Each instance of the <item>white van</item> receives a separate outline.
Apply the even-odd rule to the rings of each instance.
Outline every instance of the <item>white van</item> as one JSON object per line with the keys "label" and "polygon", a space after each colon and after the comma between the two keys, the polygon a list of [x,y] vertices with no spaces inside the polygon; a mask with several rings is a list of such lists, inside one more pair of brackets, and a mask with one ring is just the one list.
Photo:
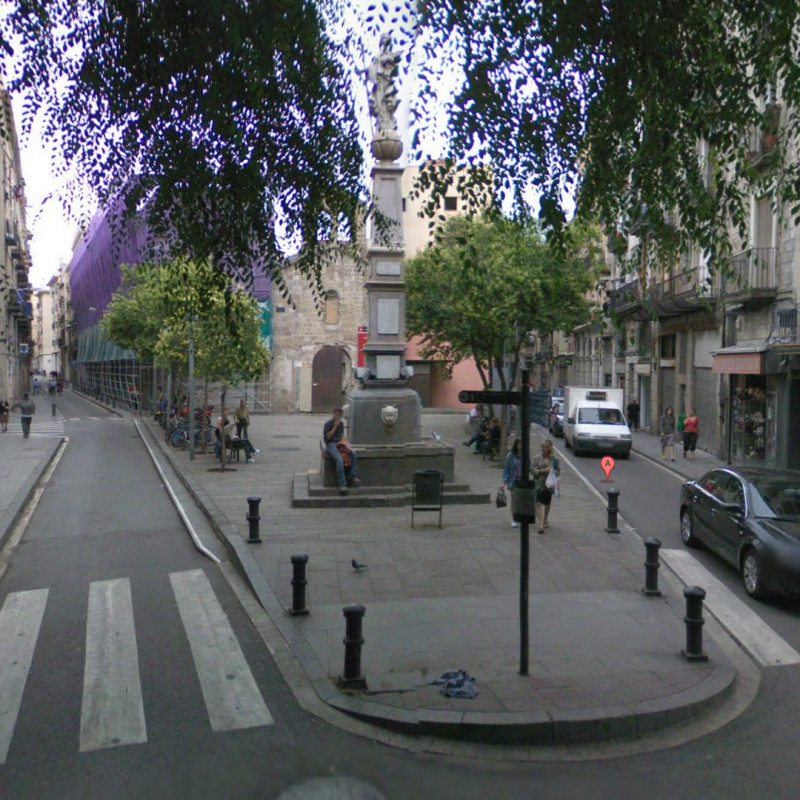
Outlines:
{"label": "white van", "polygon": [[567,415],[564,424],[564,436],[567,447],[572,447],[575,455],[590,454],[600,456],[609,455],[624,459],[628,458],[632,447],[632,434],[622,410],[609,396],[621,390],[605,389],[585,389],[577,387],[567,387],[566,392]]}

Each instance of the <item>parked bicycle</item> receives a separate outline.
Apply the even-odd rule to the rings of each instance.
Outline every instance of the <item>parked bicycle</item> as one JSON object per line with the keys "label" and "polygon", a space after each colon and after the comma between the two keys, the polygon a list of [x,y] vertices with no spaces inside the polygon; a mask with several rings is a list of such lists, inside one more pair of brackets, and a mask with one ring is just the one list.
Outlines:
{"label": "parked bicycle", "polygon": [[[182,418],[178,418],[177,422],[173,423],[172,429],[168,434],[168,441],[171,447],[176,450],[184,449],[189,439],[189,432],[186,420]],[[201,421],[194,424],[194,438],[195,444],[202,444],[204,440],[207,446],[213,442],[213,428],[207,424],[204,429]]]}

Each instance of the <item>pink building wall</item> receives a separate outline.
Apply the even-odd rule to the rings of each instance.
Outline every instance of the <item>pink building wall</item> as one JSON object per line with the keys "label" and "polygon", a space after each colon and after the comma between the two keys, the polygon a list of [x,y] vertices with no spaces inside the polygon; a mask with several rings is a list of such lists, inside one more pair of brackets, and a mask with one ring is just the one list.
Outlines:
{"label": "pink building wall", "polygon": [[[435,369],[436,361],[428,361],[431,364],[431,407],[444,408],[469,409],[472,404],[463,404],[458,401],[458,393],[462,390],[483,390],[479,374],[473,361],[469,359],[455,365],[451,378],[447,379],[440,371]],[[420,354],[420,346],[418,336],[407,341],[406,352],[405,356],[407,361],[426,361]]]}

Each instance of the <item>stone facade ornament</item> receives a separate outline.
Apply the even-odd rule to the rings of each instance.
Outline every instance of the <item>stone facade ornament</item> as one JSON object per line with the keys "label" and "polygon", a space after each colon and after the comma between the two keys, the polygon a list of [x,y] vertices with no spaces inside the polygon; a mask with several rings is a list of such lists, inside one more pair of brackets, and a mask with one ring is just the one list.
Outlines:
{"label": "stone facade ornament", "polygon": [[388,405],[381,408],[381,420],[386,427],[390,428],[397,422],[399,415],[399,411],[396,406]]}

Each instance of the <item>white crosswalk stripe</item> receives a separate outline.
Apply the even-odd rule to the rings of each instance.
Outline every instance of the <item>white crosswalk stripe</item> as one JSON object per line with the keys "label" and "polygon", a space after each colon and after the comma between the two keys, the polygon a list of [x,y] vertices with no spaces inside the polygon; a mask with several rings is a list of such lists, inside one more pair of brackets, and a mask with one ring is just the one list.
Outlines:
{"label": "white crosswalk stripe", "polygon": [[139,672],[130,583],[127,578],[91,583],[90,587],[86,629],[86,653],[80,733],[80,751],[90,751],[123,744],[143,743],[147,739]]}
{"label": "white crosswalk stripe", "polygon": [[[76,678],[76,691],[82,691],[79,751],[86,752],[148,741],[130,580],[126,577],[89,583],[83,682]],[[217,732],[271,725],[273,721],[226,614],[204,572],[199,569],[170,573],[169,577],[198,677],[211,730]],[[49,588],[9,593],[0,611],[0,764],[5,763],[19,714],[25,714],[23,696],[47,604]]]}
{"label": "white crosswalk stripe", "polygon": [[16,722],[25,685],[32,660],[49,592],[48,588],[10,593],[7,597],[0,612],[0,765],[5,762]]}
{"label": "white crosswalk stripe", "polygon": [[221,607],[205,574],[201,569],[170,574],[170,579],[190,645],[205,701],[212,730],[219,731],[253,727],[272,724],[273,720],[264,702],[226,615]]}

